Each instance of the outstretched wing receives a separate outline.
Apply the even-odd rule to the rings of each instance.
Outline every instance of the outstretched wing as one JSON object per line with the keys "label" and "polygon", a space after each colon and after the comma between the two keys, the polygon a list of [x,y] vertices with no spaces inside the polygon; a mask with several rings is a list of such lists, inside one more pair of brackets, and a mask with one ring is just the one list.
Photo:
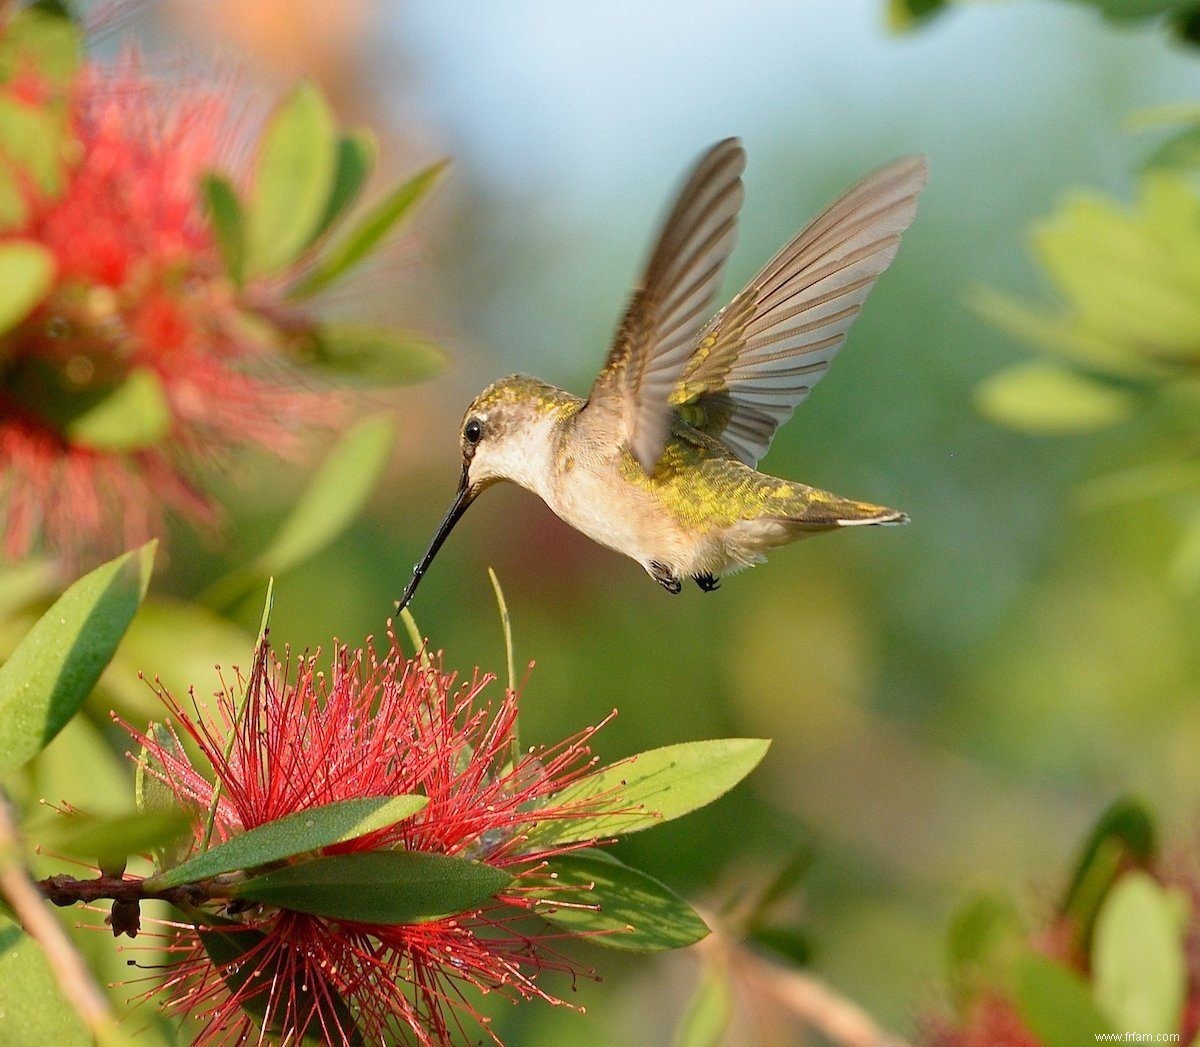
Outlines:
{"label": "outstretched wing", "polygon": [[901,235],[915,216],[917,199],[927,180],[927,163],[921,156],[902,158],[861,181],[830,206],[781,251],[738,296],[709,323],[669,398],[670,405],[692,426],[723,441],[742,462],[754,467],[767,451],[778,427],[788,420],[816,382],[825,374],[875,281],[895,257]]}
{"label": "outstretched wing", "polygon": [[746,158],[739,142],[731,138],[718,143],[700,158],[685,183],[663,227],[655,249],[627,309],[606,362],[588,398],[595,410],[616,405],[624,417],[623,437],[644,469],[651,472],[663,449],[675,409],[668,401],[709,315],[722,271],[735,241],[737,215],[743,196],[741,177]]}

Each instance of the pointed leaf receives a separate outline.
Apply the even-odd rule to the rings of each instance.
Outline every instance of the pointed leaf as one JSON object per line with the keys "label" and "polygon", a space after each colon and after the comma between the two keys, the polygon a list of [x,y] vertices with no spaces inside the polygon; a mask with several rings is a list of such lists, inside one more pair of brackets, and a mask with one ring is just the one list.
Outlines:
{"label": "pointed leaf", "polygon": [[1100,817],[1083,845],[1070,882],[1059,910],[1071,918],[1079,936],[1077,944],[1083,953],[1088,951],[1095,919],[1118,873],[1130,866],[1146,866],[1157,854],[1157,837],[1152,816],[1143,803],[1133,797],[1124,797],[1113,803]]}
{"label": "pointed leaf", "polygon": [[369,177],[378,153],[377,139],[369,129],[360,129],[342,137],[338,142],[336,165],[333,186],[322,218],[314,232],[313,239],[318,238],[333,225],[352,206]]}
{"label": "pointed leaf", "polygon": [[11,241],[0,246],[0,333],[6,332],[20,322],[39,304],[51,287],[55,272],[54,259],[46,249],[35,243],[24,241]]}
{"label": "pointed leaf", "polygon": [[[58,109],[50,107],[33,108],[10,96],[0,95],[0,147],[23,195],[28,192],[28,181],[48,195],[57,194],[61,187],[64,168],[64,155],[69,129],[64,117]],[[7,204],[7,208],[14,216],[19,209],[27,212],[25,199],[18,210]]]}
{"label": "pointed leaf", "polygon": [[1162,888],[1148,874],[1136,871],[1123,876],[1113,888],[1097,918],[1092,953],[1092,968],[1097,1002],[1116,1028],[1158,1032],[1177,1029],[1186,993],[1187,975],[1182,926],[1176,897]]}
{"label": "pointed leaf", "polygon": [[1147,169],[1160,168],[1190,170],[1200,169],[1200,127],[1189,127],[1173,136],[1161,144],[1143,163],[1143,167]]}
{"label": "pointed leaf", "polygon": [[156,373],[147,368],[137,368],[96,402],[72,418],[64,427],[65,433],[72,443],[102,451],[126,452],[155,445],[169,433],[172,423],[171,413],[162,384]]}
{"label": "pointed leaf", "polygon": [[695,992],[675,1031],[672,1047],[722,1047],[728,1042],[727,1034],[733,1011],[733,1000],[729,976],[723,964],[711,960],[705,967]]}
{"label": "pointed leaf", "polygon": [[964,903],[953,916],[948,934],[947,957],[950,986],[958,1006],[967,1007],[982,991],[999,989],[1006,985],[1012,964],[1023,951],[1026,935],[1014,903],[1007,897],[981,893]]}
{"label": "pointed leaf", "polygon": [[257,558],[256,565],[262,575],[280,575],[315,554],[335,539],[360,512],[375,488],[391,451],[394,429],[393,421],[385,415],[376,415],[365,419],[346,432],[319,468],[267,550]]}
{"label": "pointed leaf", "polygon": [[[179,802],[170,786],[164,781],[165,769],[154,762],[146,747],[142,745],[135,767],[134,797],[137,810],[143,813],[176,811],[179,807]],[[153,854],[156,867],[162,868],[177,864],[182,861],[190,847],[190,841],[185,837],[155,848]],[[178,748],[179,742],[163,724],[151,722],[146,729],[147,736],[153,738],[168,751]]]}
{"label": "pointed leaf", "polygon": [[1097,1042],[1097,1033],[1112,1033],[1111,1025],[1099,1011],[1093,1001],[1087,985],[1075,972],[1042,955],[1029,953],[1018,959],[1014,968],[1014,1001],[1022,1019],[1044,1047],[1076,1047]]}
{"label": "pointed leaf", "polygon": [[439,855],[404,851],[377,851],[329,856],[278,869],[237,885],[233,892],[238,897],[334,919],[380,924],[418,923],[477,908],[513,882],[510,874],[482,863]]}
{"label": "pointed leaf", "polygon": [[249,565],[220,580],[204,594],[205,602],[215,606],[225,606],[244,595],[264,578],[281,575],[319,551],[339,536],[361,510],[375,488],[390,453],[394,430],[392,420],[383,414],[364,419],[344,435],[312,477],[307,487],[268,547]]}
{"label": "pointed leaf", "polygon": [[429,190],[447,165],[447,161],[441,161],[420,172],[395,189],[360,220],[358,224],[329,249],[311,272],[294,288],[293,295],[303,297],[317,293],[338,280],[372,253],[381,245],[413,207]]}
{"label": "pointed leaf", "polygon": [[95,569],[68,588],[35,625],[0,669],[0,777],[27,762],[57,734],[87,697],[116,648],[142,600],[148,586],[156,543],[152,542]]}
{"label": "pointed leaf", "polygon": [[546,870],[553,878],[553,886],[532,894],[542,900],[537,912],[549,921],[577,932],[597,932],[588,939],[598,945],[638,951],[652,951],[685,947],[709,934],[709,928],[690,906],[657,879],[608,857],[575,853],[551,859]]}
{"label": "pointed leaf", "polygon": [[814,950],[812,940],[804,932],[792,927],[768,925],[751,927],[747,933],[747,941],[771,953],[778,959],[791,966],[801,968],[808,966],[811,962]]}
{"label": "pointed leaf", "polygon": [[916,28],[948,8],[950,0],[888,0],[888,18],[889,28],[898,31],[906,31]]}
{"label": "pointed leaf", "polygon": [[63,997],[56,977],[37,942],[6,916],[0,915],[0,997],[0,1044],[52,1044],[56,1047],[91,1047],[93,1038],[72,1007]]}
{"label": "pointed leaf", "polygon": [[334,119],[321,93],[311,84],[303,84],[279,105],[263,134],[254,191],[247,213],[247,275],[271,275],[287,267],[306,246],[323,215],[333,184],[336,160]]}
{"label": "pointed leaf", "polygon": [[986,379],[976,390],[976,403],[981,413],[991,421],[1020,431],[1041,434],[1060,434],[1090,431],[1113,425],[1131,416],[1136,406],[1134,398],[1127,392],[1050,363],[1034,362],[1008,368]]}
{"label": "pointed leaf", "polygon": [[131,813],[115,817],[97,817],[79,816],[55,819],[40,836],[42,843],[55,850],[86,859],[96,859],[105,867],[133,855],[149,853],[167,846],[185,833],[191,823],[189,814],[177,807],[171,810],[160,810]]}
{"label": "pointed leaf", "polygon": [[[197,681],[208,678],[214,665],[231,666],[242,664],[254,646],[254,637],[239,626],[203,607],[188,603],[151,597],[145,603],[129,629],[121,646],[99,683],[108,708],[115,704],[129,718],[135,718],[140,722],[161,714],[162,706],[156,694],[138,676],[138,672],[153,667],[155,679],[169,692],[182,696]],[[187,644],[178,643],[181,636],[187,636]]]}
{"label": "pointed leaf", "polygon": [[147,882],[150,889],[159,890],[206,879],[228,872],[250,869],[287,858],[352,840],[390,826],[420,811],[428,803],[424,796],[394,796],[351,799],[296,812],[243,832],[178,866],[150,878]]}
{"label": "pointed leaf", "polygon": [[445,369],[447,358],[444,351],[421,337],[402,331],[374,326],[338,323],[321,325],[298,343],[298,355],[302,361],[342,376],[359,378],[377,385],[400,385],[422,381],[436,375]]}
{"label": "pointed leaf", "polygon": [[[325,1030],[340,1032],[338,1043],[346,1042],[347,1047],[361,1047],[364,1041],[344,1000],[325,985],[317,996],[314,986],[305,983],[292,971],[295,980],[290,985],[280,980],[288,973],[269,966],[269,956],[275,957],[278,964],[281,953],[264,954],[263,945],[266,940],[264,933],[221,920],[212,926],[197,926],[197,933],[204,948],[234,998],[245,1012],[269,1033],[280,1034],[284,1007],[281,1001],[295,1000],[296,1013],[303,1014],[315,1009],[314,1017],[298,1040],[293,1029],[288,1042],[311,1047],[324,1047],[328,1042]],[[268,1002],[273,1002],[270,1021],[267,1014]]]}
{"label": "pointed leaf", "polygon": [[244,279],[245,259],[245,223],[242,206],[235,187],[228,179],[212,171],[203,177],[201,185],[207,211],[228,275],[235,286],[241,287]]}
{"label": "pointed leaf", "polygon": [[754,769],[768,750],[769,741],[758,739],[725,739],[678,744],[648,751],[609,766],[566,787],[549,802],[554,806],[581,805],[603,812],[590,816],[535,823],[528,834],[528,849],[543,848],[556,844],[614,836],[642,830],[694,811],[724,795]]}
{"label": "pointed leaf", "polygon": [[32,5],[27,9],[18,11],[7,20],[0,38],[0,82],[7,82],[27,63],[32,65],[40,75],[58,86],[67,86],[74,76],[81,59],[81,33],[71,20],[52,10],[47,10],[45,5]]}

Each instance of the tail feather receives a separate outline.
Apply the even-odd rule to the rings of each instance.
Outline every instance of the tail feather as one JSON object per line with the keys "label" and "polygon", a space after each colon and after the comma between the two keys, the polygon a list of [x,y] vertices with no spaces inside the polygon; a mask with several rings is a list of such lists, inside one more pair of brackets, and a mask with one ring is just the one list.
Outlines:
{"label": "tail feather", "polygon": [[797,512],[788,516],[786,520],[805,529],[822,530],[854,526],[894,526],[909,523],[909,517],[902,511],[865,502],[861,502],[814,490],[806,500],[806,504]]}

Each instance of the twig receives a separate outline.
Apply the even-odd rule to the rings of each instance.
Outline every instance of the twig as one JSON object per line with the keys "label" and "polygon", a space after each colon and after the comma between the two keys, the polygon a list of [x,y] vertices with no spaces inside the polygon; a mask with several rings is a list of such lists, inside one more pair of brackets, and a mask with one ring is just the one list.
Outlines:
{"label": "twig", "polygon": [[216,881],[209,881],[210,889],[206,889],[197,883],[159,890],[145,890],[143,878],[103,875],[83,881],[62,873],[37,882],[35,886],[47,900],[61,907],[107,899],[117,902],[138,902],[151,899],[164,900],[183,907],[199,904],[212,898],[225,897],[220,892]]}
{"label": "twig", "polygon": [[742,945],[734,936],[721,929],[721,921],[711,914],[702,913],[713,932],[695,947],[707,952],[742,979],[754,991],[768,996],[810,1028],[819,1032],[838,1047],[910,1047],[907,1041],[884,1029],[856,1003],[842,996],[818,978],[799,970],[782,968]]}
{"label": "twig", "polygon": [[907,1042],[881,1028],[874,1019],[853,1002],[840,995],[822,981],[798,970],[786,970],[754,958],[763,967],[758,973],[762,983],[778,1001],[807,1024],[841,1047],[908,1047]]}
{"label": "twig", "polygon": [[7,799],[0,795],[0,888],[26,931],[41,947],[64,995],[96,1039],[102,1041],[112,1035],[116,1028],[116,1022],[109,1004],[62,927],[48,909],[24,866],[19,838]]}

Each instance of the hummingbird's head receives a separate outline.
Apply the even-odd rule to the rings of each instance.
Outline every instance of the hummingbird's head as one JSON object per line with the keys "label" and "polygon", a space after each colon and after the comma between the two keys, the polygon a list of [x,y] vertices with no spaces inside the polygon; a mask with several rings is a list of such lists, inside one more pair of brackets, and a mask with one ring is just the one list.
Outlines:
{"label": "hummingbird's head", "polygon": [[509,480],[542,495],[552,470],[552,427],[562,418],[578,409],[580,400],[551,385],[525,375],[513,375],[494,382],[478,395],[467,409],[459,430],[462,470],[455,498],[424,557],[414,568],[414,574],[397,607],[403,608],[411,598],[417,585],[451,530],[480,492],[498,481]]}
{"label": "hummingbird's head", "polygon": [[551,453],[550,430],[556,422],[579,401],[553,386],[525,375],[513,375],[494,382],[476,397],[464,414],[459,432],[463,464],[463,478],[473,497],[495,481],[508,480],[539,493],[547,477]]}

